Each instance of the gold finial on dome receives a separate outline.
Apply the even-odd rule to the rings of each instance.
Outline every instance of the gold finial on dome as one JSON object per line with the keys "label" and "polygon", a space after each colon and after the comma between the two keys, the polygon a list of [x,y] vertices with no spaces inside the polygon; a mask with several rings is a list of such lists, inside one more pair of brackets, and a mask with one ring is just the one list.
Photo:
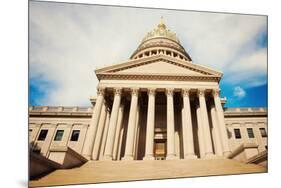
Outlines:
{"label": "gold finial on dome", "polygon": [[167,38],[174,41],[178,43],[180,43],[176,36],[176,34],[172,32],[168,29],[167,28],[163,20],[163,16],[161,16],[160,22],[157,26],[153,31],[146,33],[148,34],[144,37],[143,41],[149,40],[149,39],[162,37]]}
{"label": "gold finial on dome", "polygon": [[159,25],[158,23],[158,28],[161,28],[166,29],[166,25],[164,23],[163,16],[161,16],[160,21]]}

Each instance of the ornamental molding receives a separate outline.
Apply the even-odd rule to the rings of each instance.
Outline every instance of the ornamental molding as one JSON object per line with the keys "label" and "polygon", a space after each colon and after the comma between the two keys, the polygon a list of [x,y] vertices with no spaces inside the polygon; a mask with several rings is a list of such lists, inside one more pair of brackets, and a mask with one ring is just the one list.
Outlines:
{"label": "ornamental molding", "polygon": [[213,88],[212,93],[214,97],[219,97],[220,93],[220,89],[214,89]]}
{"label": "ornamental molding", "polygon": [[122,92],[122,88],[114,88],[114,95],[117,96],[121,96]]}
{"label": "ornamental molding", "polygon": [[166,95],[169,96],[173,96],[174,92],[174,88],[167,88],[165,91]]}
{"label": "ornamental molding", "polygon": [[99,75],[98,76],[99,80],[151,80],[170,81],[199,81],[214,82],[218,82],[220,81],[220,77],[210,76],[199,76],[181,75],[170,75],[152,74],[101,74]]}
{"label": "ornamental molding", "polygon": [[149,96],[155,96],[156,92],[156,88],[148,88],[148,90],[147,91]]}
{"label": "ornamental molding", "polygon": [[131,95],[133,96],[137,96],[138,94],[139,88],[131,88]]}
{"label": "ornamental molding", "polygon": [[201,97],[205,95],[205,89],[201,88],[197,90],[197,94],[200,98]]}
{"label": "ornamental molding", "polygon": [[185,97],[189,97],[190,93],[190,90],[192,89],[185,88],[183,89],[182,90],[182,96]]}
{"label": "ornamental molding", "polygon": [[103,87],[99,87],[101,86],[97,87],[97,95],[104,95],[105,91],[105,88]]}

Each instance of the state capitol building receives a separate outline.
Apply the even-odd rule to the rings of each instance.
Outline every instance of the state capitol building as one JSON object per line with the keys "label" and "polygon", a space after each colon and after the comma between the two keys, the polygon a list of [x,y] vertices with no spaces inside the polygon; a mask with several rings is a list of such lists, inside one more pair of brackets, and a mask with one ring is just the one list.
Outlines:
{"label": "state capitol building", "polygon": [[162,19],[154,30],[146,34],[138,47],[127,61],[94,70],[99,82],[97,86],[97,96],[91,99],[92,107],[34,106],[29,107],[30,176],[30,187],[42,186],[138,180],[232,174],[267,172],[267,109],[262,107],[258,108],[225,108],[226,99],[220,97],[220,83],[223,73],[199,64],[195,64],[174,33],[168,30]]}

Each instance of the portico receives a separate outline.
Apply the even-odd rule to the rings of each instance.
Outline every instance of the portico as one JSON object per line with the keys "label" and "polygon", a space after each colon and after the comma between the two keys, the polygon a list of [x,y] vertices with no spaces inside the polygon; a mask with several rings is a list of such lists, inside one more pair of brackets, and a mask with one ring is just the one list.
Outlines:
{"label": "portico", "polygon": [[[218,122],[221,104],[215,106],[215,101],[219,99],[218,88],[214,89],[210,88],[199,89],[191,88],[120,88],[98,87],[100,96],[95,103],[104,103],[96,107],[95,111],[102,111],[101,116],[92,122],[99,122],[97,130],[101,130],[105,126],[106,112],[110,115],[108,132],[103,132],[103,136],[106,136],[104,151],[100,149],[101,142],[95,143],[93,147],[90,143],[84,143],[90,145],[83,147],[93,148],[92,152],[93,160],[155,160],[157,152],[161,151],[157,146],[162,147],[165,154],[164,159],[168,160],[181,159],[211,158],[216,156],[220,156],[229,152],[229,148],[223,146],[228,144],[223,144],[226,131],[220,131],[225,129],[224,125],[221,126]],[[98,133],[96,140],[100,139],[101,132]]]}

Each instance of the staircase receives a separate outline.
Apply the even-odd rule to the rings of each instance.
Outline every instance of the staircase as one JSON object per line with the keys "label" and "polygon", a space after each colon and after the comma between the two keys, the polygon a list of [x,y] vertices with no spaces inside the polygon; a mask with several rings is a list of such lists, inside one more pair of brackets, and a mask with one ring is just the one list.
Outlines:
{"label": "staircase", "polygon": [[30,187],[63,185],[97,183],[106,182],[127,181],[138,180],[159,179],[168,178],[191,177],[199,176],[222,175],[234,174],[253,173],[268,172],[264,167],[253,164],[246,164],[238,162],[234,160],[226,159],[195,159],[193,160],[175,160],[133,161],[90,161],[79,167],[71,169],[63,169],[57,170],[42,178],[37,180],[30,181],[29,185]]}

